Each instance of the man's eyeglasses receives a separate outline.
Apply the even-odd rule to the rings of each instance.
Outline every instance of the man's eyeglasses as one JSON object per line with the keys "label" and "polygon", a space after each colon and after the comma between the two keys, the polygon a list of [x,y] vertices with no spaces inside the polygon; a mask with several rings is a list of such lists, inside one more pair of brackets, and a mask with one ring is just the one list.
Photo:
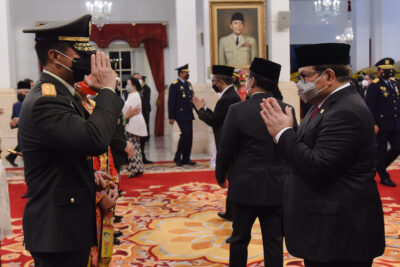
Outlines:
{"label": "man's eyeglasses", "polygon": [[311,77],[317,73],[321,73],[316,71],[315,72],[301,73],[297,75],[296,76],[297,79],[300,80],[305,81],[305,78]]}

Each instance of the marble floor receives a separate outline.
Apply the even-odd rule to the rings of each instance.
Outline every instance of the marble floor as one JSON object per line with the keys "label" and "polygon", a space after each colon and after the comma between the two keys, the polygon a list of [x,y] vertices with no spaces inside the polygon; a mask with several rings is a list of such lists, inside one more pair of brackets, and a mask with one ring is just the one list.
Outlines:
{"label": "marble floor", "polygon": [[[145,148],[145,154],[148,159],[154,161],[173,161],[175,151],[172,151],[172,144],[170,136],[160,136],[156,137],[151,135],[149,142],[146,143]],[[210,159],[212,155],[204,154],[192,154],[191,157],[192,160],[201,159]],[[23,167],[23,163],[21,157],[18,157],[16,161],[19,167]],[[3,165],[7,168],[12,167],[10,163],[3,158]],[[4,155],[8,154],[5,150],[3,153]]]}

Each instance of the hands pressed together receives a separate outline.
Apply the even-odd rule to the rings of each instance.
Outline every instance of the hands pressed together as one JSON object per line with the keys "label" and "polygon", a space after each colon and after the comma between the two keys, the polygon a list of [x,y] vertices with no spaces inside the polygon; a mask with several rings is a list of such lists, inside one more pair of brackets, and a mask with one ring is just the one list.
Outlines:
{"label": "hands pressed together", "polygon": [[271,136],[274,137],[284,128],[289,127],[293,127],[294,118],[293,118],[292,107],[286,106],[285,108],[285,112],[283,112],[281,107],[278,102],[275,98],[271,97],[267,99],[264,99],[260,105],[262,110],[261,109],[260,113],[266,125]]}

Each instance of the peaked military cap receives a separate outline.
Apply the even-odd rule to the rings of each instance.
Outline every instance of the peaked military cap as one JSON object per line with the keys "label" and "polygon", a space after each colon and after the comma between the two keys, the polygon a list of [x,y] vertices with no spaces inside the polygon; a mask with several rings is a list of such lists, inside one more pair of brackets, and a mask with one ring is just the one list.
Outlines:
{"label": "peaked military cap", "polygon": [[232,76],[234,71],[234,68],[229,66],[221,65],[213,65],[212,68],[212,74],[217,75],[221,75]]}
{"label": "peaked military cap", "polygon": [[70,43],[72,48],[73,48],[79,53],[92,53],[96,50],[94,46],[90,43],[91,27],[91,15],[88,14],[76,19],[68,21],[50,23],[43,25],[38,26],[34,28],[28,29],[23,30],[24,33],[35,33],[36,36],[35,41],[38,42],[49,42],[53,41],[66,42]]}
{"label": "peaked military cap", "polygon": [[384,58],[379,61],[375,64],[376,67],[382,69],[393,69],[395,68],[394,65],[395,62],[394,59],[387,57],[385,58]]}
{"label": "peaked military cap", "polygon": [[281,65],[271,61],[262,58],[258,58],[256,57],[251,64],[250,68],[248,69],[250,70],[257,75],[262,77],[273,81],[274,82],[278,82],[280,74],[281,69]]}
{"label": "peaked military cap", "polygon": [[177,70],[179,72],[186,71],[184,72],[189,72],[189,69],[188,64],[186,64],[184,65],[179,67],[174,70]]}
{"label": "peaked military cap", "polygon": [[233,14],[232,17],[231,22],[235,20],[239,20],[243,22],[244,22],[244,16],[241,12],[237,12]]}
{"label": "peaked military cap", "polygon": [[295,50],[298,66],[298,68],[309,66],[313,66],[330,64],[337,65],[348,65],[350,61],[349,53],[350,49],[350,45],[341,43],[322,43],[318,44],[305,45],[295,48]]}

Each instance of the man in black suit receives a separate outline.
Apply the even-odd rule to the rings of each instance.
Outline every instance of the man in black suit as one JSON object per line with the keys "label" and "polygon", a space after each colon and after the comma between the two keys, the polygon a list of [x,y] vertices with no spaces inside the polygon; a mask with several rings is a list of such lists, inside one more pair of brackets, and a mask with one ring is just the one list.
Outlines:
{"label": "man in black suit", "polygon": [[[247,260],[247,247],[251,239],[251,230],[255,220],[259,218],[262,232],[265,266],[279,267],[283,265],[283,245],[282,210],[283,186],[286,176],[285,162],[277,155],[274,141],[268,133],[260,114],[260,104],[263,98],[272,97],[272,93],[278,83],[281,65],[261,58],[255,58],[250,67],[249,75],[246,82],[246,88],[249,99],[243,102],[231,105],[227,114],[224,124],[217,155],[216,168],[216,178],[221,187],[225,187],[225,179],[229,176],[228,200],[232,202],[233,220],[233,231],[230,246],[230,266],[246,266]],[[287,105],[280,101],[280,105],[283,109]]]}
{"label": "man in black suit", "polygon": [[169,125],[173,125],[176,120],[181,131],[180,137],[178,143],[177,150],[175,154],[174,161],[178,166],[189,165],[195,165],[197,164],[190,159],[193,137],[193,119],[194,121],[192,100],[194,93],[191,83],[188,81],[189,77],[189,73],[188,64],[175,69],[178,71],[178,79],[171,84],[169,89],[168,106]]}
{"label": "man in black suit", "polygon": [[[378,78],[373,80],[367,89],[366,102],[374,118],[375,130],[378,148],[377,163],[376,167],[381,180],[381,184],[393,187],[397,185],[391,179],[389,174],[386,170],[389,165],[400,155],[400,111],[399,90],[397,82],[394,80],[393,75],[395,70],[394,61],[392,58],[384,58],[375,64],[378,70]],[[388,151],[388,143],[390,143],[390,148]]]}
{"label": "man in black suit", "polygon": [[145,83],[146,76],[142,76],[142,75],[138,73],[134,73],[131,77],[138,79],[143,89],[139,92],[141,97],[142,105],[142,113],[145,120],[148,134],[148,136],[140,138],[140,143],[142,154],[143,163],[146,164],[152,164],[153,162],[147,159],[145,155],[145,144],[149,139],[150,134],[149,125],[150,115],[151,109],[151,105],[150,101],[151,97],[151,90],[149,86]]}
{"label": "man in black suit", "polygon": [[[214,65],[212,68],[213,79],[212,80],[212,87],[216,93],[222,93],[213,111],[205,107],[205,101],[196,97],[193,98],[193,103],[200,119],[213,128],[213,132],[214,134],[216,147],[218,148],[222,131],[222,127],[229,107],[233,104],[242,101],[233,84],[233,74],[234,68],[228,66],[218,65]],[[232,221],[231,205],[227,199],[226,204],[226,212],[218,212],[218,215],[224,219]]]}
{"label": "man in black suit", "polygon": [[304,45],[295,50],[299,68],[298,92],[303,101],[314,105],[305,116],[297,132],[292,127],[293,118],[288,107],[283,113],[275,99],[271,98],[263,101],[261,114],[268,128],[269,133],[276,140],[278,153],[286,159],[290,166],[289,177],[285,185],[284,208],[284,224],[286,247],[293,256],[304,258],[306,267],[370,267],[374,258],[384,253],[385,242],[383,214],[381,201],[375,180],[376,145],[373,119],[368,108],[356,90],[350,86],[349,45],[334,43],[327,44]]}
{"label": "man in black suit", "polygon": [[[105,179],[110,177],[102,172],[93,173],[91,156],[103,153],[107,150],[124,102],[114,92],[116,81],[115,74],[110,65],[109,58],[102,52],[94,53],[94,47],[89,43],[90,35],[90,15],[85,15],[78,19],[64,23],[53,23],[23,31],[29,33],[36,33],[36,49],[39,60],[44,68],[39,80],[26,97],[21,111],[19,123],[19,134],[25,167],[25,178],[28,189],[28,201],[25,207],[23,218],[23,224],[25,247],[32,254],[36,267],[72,266],[81,267],[87,266],[90,248],[97,243],[95,200],[96,184],[106,187]],[[78,104],[73,97],[75,91],[73,84],[84,79],[89,86],[98,92],[95,109],[87,121]],[[87,75],[91,73],[91,80]]]}

